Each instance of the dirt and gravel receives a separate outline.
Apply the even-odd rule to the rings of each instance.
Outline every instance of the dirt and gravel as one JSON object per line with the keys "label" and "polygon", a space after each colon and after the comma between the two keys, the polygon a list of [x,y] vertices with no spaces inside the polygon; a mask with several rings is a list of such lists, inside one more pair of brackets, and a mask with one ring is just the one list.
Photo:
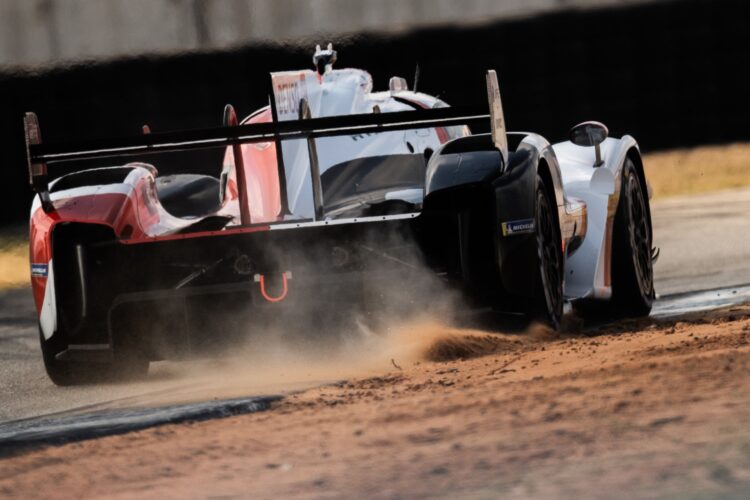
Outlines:
{"label": "dirt and gravel", "polygon": [[423,341],[398,351],[378,375],[369,366],[366,374],[290,396],[261,413],[185,425],[170,425],[133,433],[26,452],[0,461],[0,497],[204,497],[281,497],[347,498],[454,497],[484,498],[509,497],[744,497],[750,486],[750,305],[668,321],[651,319],[577,331],[575,320],[564,334],[555,334],[540,328],[512,335],[446,328],[437,323],[421,323],[410,327]]}

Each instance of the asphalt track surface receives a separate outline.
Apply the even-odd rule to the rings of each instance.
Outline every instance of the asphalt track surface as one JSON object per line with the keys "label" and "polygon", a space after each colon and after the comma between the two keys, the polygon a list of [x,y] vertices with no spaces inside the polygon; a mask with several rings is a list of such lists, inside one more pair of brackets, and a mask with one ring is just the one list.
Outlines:
{"label": "asphalt track surface", "polygon": [[661,248],[661,255],[655,266],[656,292],[663,296],[681,293],[738,286],[750,283],[750,188],[672,198],[653,203],[652,216],[654,227],[654,244]]}
{"label": "asphalt track surface", "polygon": [[[657,292],[661,296],[655,307],[655,314],[670,314],[750,300],[750,247],[750,188],[671,199],[654,203],[652,207],[656,246],[661,247],[661,256],[655,267]],[[184,374],[192,365],[165,362],[153,364],[148,378],[144,382],[60,388],[53,385],[45,374],[39,349],[36,317],[29,289],[0,291],[0,424],[43,416],[52,417],[106,410],[121,409],[143,404],[164,394],[178,394],[171,400],[179,400],[179,392],[185,390]],[[250,387],[246,396],[267,396],[320,383],[308,380],[302,384]]]}

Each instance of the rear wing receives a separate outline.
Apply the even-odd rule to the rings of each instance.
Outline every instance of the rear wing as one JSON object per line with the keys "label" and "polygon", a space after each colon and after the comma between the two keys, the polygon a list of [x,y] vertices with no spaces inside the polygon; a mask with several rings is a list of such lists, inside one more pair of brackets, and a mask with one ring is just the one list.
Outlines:
{"label": "rear wing", "polygon": [[[238,125],[236,119],[227,120],[234,112],[225,112],[225,126],[207,129],[144,134],[136,136],[53,144],[43,144],[38,118],[34,112],[26,112],[24,122],[29,179],[32,189],[39,194],[45,213],[55,210],[48,191],[48,166],[52,164],[107,158],[116,158],[147,154],[176,152],[221,147],[238,146],[245,143],[276,142],[283,214],[288,212],[281,141],[300,139],[308,141],[316,208],[322,204],[319,188],[320,175],[317,171],[314,142],[315,138],[465,125],[491,119],[493,140],[503,156],[503,165],[507,165],[507,140],[497,79],[493,70],[486,75],[490,114],[483,110],[469,110],[451,107],[386,113],[379,113],[311,118],[306,103],[300,103],[300,119],[288,121]],[[248,225],[251,221],[243,214],[241,222]],[[275,100],[271,98],[271,107],[275,118]]]}

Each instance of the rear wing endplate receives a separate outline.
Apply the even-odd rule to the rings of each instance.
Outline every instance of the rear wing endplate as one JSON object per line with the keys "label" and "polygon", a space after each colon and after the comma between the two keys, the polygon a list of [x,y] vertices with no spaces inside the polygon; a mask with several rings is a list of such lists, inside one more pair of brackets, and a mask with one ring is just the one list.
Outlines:
{"label": "rear wing endplate", "polygon": [[493,142],[495,146],[501,153],[503,160],[503,165],[507,167],[508,161],[508,147],[507,134],[497,75],[495,70],[489,70],[486,76],[486,82],[490,112],[491,129]]}

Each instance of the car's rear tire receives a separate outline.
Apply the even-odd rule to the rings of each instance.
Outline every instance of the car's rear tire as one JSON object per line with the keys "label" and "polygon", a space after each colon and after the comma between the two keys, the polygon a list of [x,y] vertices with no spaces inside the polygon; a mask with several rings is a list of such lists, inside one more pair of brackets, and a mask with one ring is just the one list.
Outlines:
{"label": "car's rear tire", "polygon": [[652,242],[652,226],[646,200],[646,192],[637,172],[634,162],[628,157],[625,161],[623,169],[619,200],[613,228],[611,269],[612,283],[612,297],[609,302],[597,301],[578,301],[573,303],[573,308],[580,317],[598,319],[636,317],[646,316],[650,313],[655,295],[653,275]]}
{"label": "car's rear tire", "polygon": [[552,199],[543,178],[539,175],[537,178],[535,226],[537,257],[537,267],[535,275],[535,293],[532,319],[542,322],[555,329],[559,329],[562,317],[564,299],[563,292],[563,286],[564,266],[560,232],[555,211],[556,205]]}
{"label": "car's rear tire", "polygon": [[60,386],[68,386],[90,384],[105,382],[114,382],[136,380],[146,376],[149,368],[149,360],[144,354],[135,348],[124,346],[114,351],[114,359],[110,362],[90,362],[59,360],[56,356],[66,348],[62,341],[62,336],[58,331],[49,340],[45,339],[40,328],[39,332],[40,342],[45,369],[47,374],[54,384]]}

